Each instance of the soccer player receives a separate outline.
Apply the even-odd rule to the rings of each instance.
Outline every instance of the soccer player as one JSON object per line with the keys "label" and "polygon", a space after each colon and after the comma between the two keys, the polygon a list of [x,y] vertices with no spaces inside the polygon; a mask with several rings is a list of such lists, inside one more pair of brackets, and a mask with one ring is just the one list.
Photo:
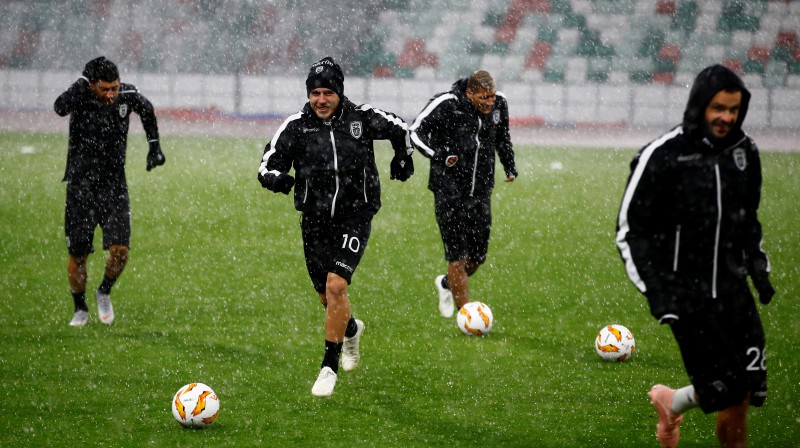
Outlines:
{"label": "soccer player", "polygon": [[[258,178],[262,186],[276,193],[288,194],[294,187],[294,206],[302,214],[301,229],[306,265],[312,283],[325,310],[325,351],[318,377],[312,388],[312,395],[323,397],[332,395],[337,379],[340,357],[343,370],[350,371],[356,368],[360,360],[359,341],[366,325],[352,315],[347,288],[366,248],[371,231],[371,221],[381,206],[380,181],[373,148],[375,140],[390,140],[395,153],[390,165],[391,179],[406,180],[414,173],[411,147],[406,123],[398,116],[366,104],[357,106],[344,95],[344,76],[340,67],[330,56],[312,64],[306,80],[307,102],[301,111],[287,118],[267,144],[258,172]],[[294,167],[295,178],[288,173]]]}
{"label": "soccer player", "polygon": [[56,99],[53,107],[59,116],[70,115],[68,151],[65,177],[66,188],[65,231],[69,256],[68,277],[75,310],[70,326],[81,327],[88,323],[88,309],[85,296],[87,277],[86,263],[89,255],[94,252],[93,241],[95,228],[100,225],[103,235],[103,247],[108,253],[103,280],[96,292],[100,322],[111,325],[115,319],[109,292],[127,264],[131,232],[129,197],[125,174],[125,166],[129,118],[132,112],[139,113],[149,144],[146,166],[148,171],[165,163],[165,158],[160,148],[157,122],[152,105],[133,85],[121,83],[117,66],[103,56],[87,62],[81,77]]}
{"label": "soccer player", "polygon": [[505,182],[512,182],[517,176],[513,147],[510,139],[508,106],[505,96],[495,90],[495,83],[489,72],[481,70],[455,82],[450,91],[435,94],[410,126],[412,144],[431,161],[428,188],[434,193],[434,209],[443,242],[445,259],[448,263],[447,273],[436,277],[434,282],[439,296],[439,312],[444,317],[452,317],[455,303],[459,309],[469,301],[468,280],[486,260],[491,231],[491,197],[495,182],[495,154],[498,154],[505,171]]}
{"label": "soccer player", "polygon": [[762,406],[767,396],[765,334],[747,279],[749,274],[762,305],[769,304],[775,292],[769,281],[770,264],[762,248],[762,227],[758,218],[762,178],[759,152],[754,142],[742,129],[751,95],[739,77],[726,67],[715,65],[701,71],[692,85],[682,123],[642,148],[633,159],[618,218],[616,242],[630,279],[648,301],[651,313],[660,324],[668,324],[677,342],[691,385],[674,390],[660,384],[652,387],[648,395],[658,414],[657,437],[663,447],[677,447],[684,412],[697,407],[706,413],[717,412],[716,434],[722,447],[744,447],[747,443],[747,415],[749,406]]}

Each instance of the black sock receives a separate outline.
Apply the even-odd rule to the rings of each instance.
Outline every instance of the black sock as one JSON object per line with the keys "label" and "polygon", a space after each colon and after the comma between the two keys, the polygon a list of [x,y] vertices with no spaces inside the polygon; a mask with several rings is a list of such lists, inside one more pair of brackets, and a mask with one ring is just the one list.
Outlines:
{"label": "black sock", "polygon": [[347,327],[345,331],[345,337],[349,338],[355,336],[355,333],[356,335],[358,329],[355,318],[351,315],[350,319],[349,319]]}
{"label": "black sock", "polygon": [[449,290],[450,288],[447,275],[445,275],[442,280],[441,283],[441,284],[444,288]]}
{"label": "black sock", "polygon": [[116,277],[115,279],[111,279],[108,277],[104,275],[102,282],[98,288],[98,291],[103,294],[110,294],[111,287],[113,286],[116,281]]}
{"label": "black sock", "polygon": [[75,309],[76,312],[80,310],[88,312],[88,308],[85,297],[85,291],[80,293],[72,293]]}
{"label": "black sock", "polygon": [[342,349],[343,343],[337,343],[326,340],[325,343],[325,352],[321,368],[328,367],[332,369],[334,373],[338,373],[339,361],[340,356]]}

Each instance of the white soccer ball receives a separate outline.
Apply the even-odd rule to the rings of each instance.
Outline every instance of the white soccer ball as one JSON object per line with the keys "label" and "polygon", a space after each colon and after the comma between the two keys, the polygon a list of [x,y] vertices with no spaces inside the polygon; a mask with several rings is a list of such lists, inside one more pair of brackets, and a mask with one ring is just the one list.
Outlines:
{"label": "white soccer ball", "polygon": [[215,392],[208,386],[202,383],[190,383],[180,388],[175,395],[172,401],[172,410],[174,418],[184,427],[195,428],[204,428],[212,424],[218,416],[220,405],[219,399]]}
{"label": "white soccer ball", "polygon": [[482,302],[474,301],[466,304],[460,309],[457,315],[457,325],[462,332],[467,335],[485,335],[491,330],[493,323],[493,315],[489,306]]}
{"label": "white soccer ball", "polygon": [[635,353],[635,343],[633,335],[629,329],[619,324],[613,324],[601,328],[597,335],[595,342],[595,348],[598,355],[605,361],[623,361],[630,358]]}

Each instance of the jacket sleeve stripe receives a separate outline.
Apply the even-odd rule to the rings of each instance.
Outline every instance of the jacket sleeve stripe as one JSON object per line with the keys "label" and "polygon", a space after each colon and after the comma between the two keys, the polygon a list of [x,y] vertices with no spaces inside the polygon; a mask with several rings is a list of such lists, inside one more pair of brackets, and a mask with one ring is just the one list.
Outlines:
{"label": "jacket sleeve stripe", "polygon": [[646,292],[647,288],[636,266],[627,237],[630,230],[630,224],[628,218],[628,212],[635,192],[641,179],[646,166],[655,150],[662,146],[664,142],[682,133],[681,127],[677,127],[672,131],[655,140],[642,150],[639,160],[632,174],[625,191],[622,202],[618,219],[618,229],[616,240],[616,244],[625,263],[626,271],[631,281],[642,293]]}
{"label": "jacket sleeve stripe", "polygon": [[359,107],[360,110],[365,111],[371,111],[379,115],[391,123],[402,128],[405,132],[408,129],[407,124],[400,118],[394,115],[387,113],[380,109],[373,107],[368,104],[364,104]]}
{"label": "jacket sleeve stripe", "polygon": [[303,114],[299,112],[287,118],[278,129],[271,140],[270,150],[265,152],[262,158],[262,162],[259,168],[259,174],[264,175],[268,174],[268,173],[276,175],[280,174],[280,172],[276,170],[269,171],[267,168],[268,162],[271,156],[275,153],[277,144],[282,133],[285,130],[289,123],[300,118]]}
{"label": "jacket sleeve stripe", "polygon": [[426,144],[422,140],[416,132],[419,128],[424,120],[443,102],[448,100],[457,99],[452,93],[446,93],[434,98],[422,111],[416,118],[410,128],[412,142],[429,158],[433,157],[435,151]]}

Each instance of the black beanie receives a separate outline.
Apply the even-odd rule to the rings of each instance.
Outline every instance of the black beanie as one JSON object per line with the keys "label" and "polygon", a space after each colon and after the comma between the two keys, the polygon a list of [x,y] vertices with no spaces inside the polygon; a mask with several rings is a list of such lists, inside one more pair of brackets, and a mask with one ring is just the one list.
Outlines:
{"label": "black beanie", "polygon": [[343,83],[344,79],[343,73],[339,65],[335,63],[331,57],[326,57],[311,66],[306,82],[307,97],[313,89],[322,87],[327,88],[335,92],[341,98],[343,98],[344,87]]}

